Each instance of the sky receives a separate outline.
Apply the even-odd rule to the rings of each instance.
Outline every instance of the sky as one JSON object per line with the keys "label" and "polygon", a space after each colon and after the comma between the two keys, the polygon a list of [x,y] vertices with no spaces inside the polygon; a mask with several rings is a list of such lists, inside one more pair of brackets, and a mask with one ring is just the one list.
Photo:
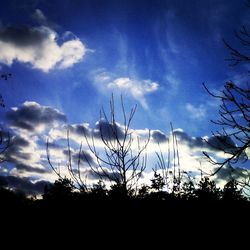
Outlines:
{"label": "sky", "polygon": [[[213,140],[211,132],[218,128],[209,121],[218,117],[218,103],[204,90],[203,81],[211,90],[220,91],[227,80],[240,81],[247,79],[247,71],[244,66],[230,67],[225,59],[229,57],[229,53],[222,41],[224,39],[234,46],[239,46],[233,32],[249,22],[250,9],[246,7],[245,2],[237,0],[210,0],[206,1],[190,0],[132,0],[73,0],[50,1],[46,0],[2,0],[0,11],[0,66],[1,72],[13,74],[7,81],[0,80],[0,91],[6,106],[0,110],[0,116],[2,127],[10,132],[14,144],[8,151],[7,161],[1,164],[1,174],[15,186],[19,185],[26,190],[40,190],[43,183],[47,181],[53,181],[56,177],[48,166],[46,154],[46,138],[55,144],[51,149],[51,154],[57,163],[64,165],[66,129],[70,128],[71,138],[76,149],[82,140],[82,129],[94,135],[99,144],[98,131],[100,124],[100,108],[108,109],[109,101],[113,92],[117,110],[117,120],[122,131],[122,118],[119,99],[122,93],[126,110],[137,104],[137,110],[131,126],[135,134],[143,140],[149,128],[151,131],[149,150],[148,174],[155,165],[155,149],[160,142],[162,152],[168,151],[166,142],[170,135],[170,121],[178,138],[181,164],[186,170],[197,171],[198,167],[211,168],[202,156],[202,151],[208,151],[221,156],[221,154],[204,143],[201,138]],[[225,180],[229,169],[216,176],[220,181]],[[239,176],[244,176],[244,172],[239,165]],[[90,179],[95,182],[93,175]],[[89,154],[87,147],[85,153]]]}

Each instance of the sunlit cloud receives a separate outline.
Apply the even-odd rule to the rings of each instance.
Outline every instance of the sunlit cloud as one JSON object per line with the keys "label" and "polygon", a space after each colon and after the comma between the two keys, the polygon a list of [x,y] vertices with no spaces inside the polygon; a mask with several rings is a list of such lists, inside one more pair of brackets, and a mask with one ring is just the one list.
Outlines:
{"label": "sunlit cloud", "polygon": [[144,80],[141,80],[129,77],[118,77],[114,74],[109,73],[104,70],[99,70],[101,71],[95,71],[94,74],[93,79],[99,90],[100,89],[103,91],[107,90],[111,90],[114,92],[119,92],[123,94],[127,94],[129,95],[134,99],[139,102],[144,109],[148,109],[148,104],[146,99],[147,95],[151,94],[159,90],[160,86],[159,83],[148,79]]}
{"label": "sunlit cloud", "polygon": [[46,126],[52,125],[53,124],[57,124],[61,122],[66,122],[66,117],[63,113],[56,109],[47,106],[43,106],[39,104],[36,102],[26,101],[19,107],[14,107],[6,113],[6,117],[10,127],[16,129],[24,130],[29,131],[29,133],[33,132],[33,131],[37,132],[45,130]]}
{"label": "sunlit cloud", "polygon": [[[114,140],[113,131],[117,131],[117,138],[123,138],[124,130],[122,123],[111,124],[103,119],[98,120],[93,126],[86,122],[75,124],[66,124],[66,116],[60,111],[47,106],[43,106],[34,102],[26,102],[19,107],[12,108],[7,114],[8,122],[9,120],[12,136],[13,146],[8,149],[6,157],[6,161],[14,166],[9,170],[9,174],[17,178],[30,178],[37,181],[53,181],[57,179],[57,175],[53,173],[48,161],[47,149],[48,149],[50,161],[54,167],[60,171],[61,176],[70,177],[67,166],[69,161],[69,152],[70,152],[73,168],[76,169],[80,161],[81,172],[89,185],[96,183],[99,177],[92,171],[90,165],[97,166],[98,163],[88,144],[92,145],[93,141],[96,149],[100,155],[105,154],[103,140]],[[216,167],[207,161],[206,157],[201,153],[204,151],[211,153],[211,157],[214,157],[222,159],[226,157],[225,151],[227,151],[226,146],[231,145],[228,150],[233,150],[234,145],[232,141],[227,140],[227,144],[223,144],[215,137],[193,137],[189,135],[182,129],[176,129],[169,133],[165,133],[160,130],[149,130],[145,128],[139,129],[130,128],[129,132],[133,141],[131,148],[134,151],[138,150],[138,139],[141,147],[149,139],[146,151],[147,153],[147,167],[142,182],[150,181],[150,179],[153,175],[153,169],[157,163],[156,152],[160,152],[163,156],[165,164],[169,164],[169,170],[171,170],[178,160],[180,164],[181,171],[186,172],[192,172],[193,176],[200,176],[200,172],[207,173],[211,173],[215,171]],[[222,184],[224,180],[223,178],[228,179],[229,170],[224,173],[215,176],[215,180]],[[237,170],[237,176],[242,179],[246,174],[243,168]],[[174,146],[173,134],[179,145],[174,149],[179,151],[177,160],[177,153],[173,154]],[[43,129],[37,129],[42,125]]]}
{"label": "sunlit cloud", "polygon": [[0,63],[11,66],[15,61],[27,64],[33,68],[38,69],[44,72],[48,72],[53,69],[61,69],[68,68],[81,61],[86,53],[87,51],[86,45],[81,42],[76,36],[60,43],[59,42],[60,37],[55,30],[50,27],[46,26],[47,19],[40,10],[36,10],[35,15],[36,19],[39,19],[43,24],[40,26],[33,27],[27,26],[4,26],[0,28]]}

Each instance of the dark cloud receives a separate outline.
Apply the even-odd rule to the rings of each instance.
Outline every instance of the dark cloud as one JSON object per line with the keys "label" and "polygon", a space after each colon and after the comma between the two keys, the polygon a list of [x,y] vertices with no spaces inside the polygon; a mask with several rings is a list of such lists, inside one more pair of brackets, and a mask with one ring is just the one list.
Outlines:
{"label": "dark cloud", "polygon": [[[72,149],[71,151],[71,156],[74,164],[78,164],[79,158],[80,156],[80,163],[83,163],[94,164],[94,160],[90,153],[84,150],[82,150],[79,156],[79,152],[72,152]],[[69,151],[70,150],[67,149],[63,150],[63,153],[67,158],[69,154]]]}
{"label": "dark cloud", "polygon": [[117,139],[115,138],[121,139],[124,137],[124,133],[122,129],[119,124],[112,124],[105,120],[106,119],[100,119],[96,124],[96,125],[95,129],[93,133],[94,137],[101,138],[108,140]]}
{"label": "dark cloud", "polygon": [[65,122],[66,120],[66,116],[62,113],[57,110],[47,106],[42,106],[39,104],[35,102],[25,102],[21,107],[14,109],[13,109],[6,114],[7,119],[9,122],[10,126],[12,126],[16,128],[20,128],[25,129],[31,131],[35,131],[37,126],[42,125],[49,125],[55,122]]}
{"label": "dark cloud", "polygon": [[44,190],[45,185],[48,185],[52,183],[45,181],[40,181],[33,183],[27,178],[23,178],[12,176],[0,176],[0,186],[10,188],[14,190],[21,191],[29,195],[35,195],[42,194]]}
{"label": "dark cloud", "polygon": [[63,126],[64,129],[69,130],[70,134],[77,135],[75,136],[82,137],[86,136],[92,138],[93,137],[97,139],[101,139],[110,140],[118,138],[119,139],[123,139],[124,137],[124,131],[122,127],[117,123],[113,124],[108,121],[104,119],[100,119],[100,120],[96,122],[95,127],[91,127],[90,128],[88,124],[77,124],[67,125]]}
{"label": "dark cloud", "polygon": [[0,62],[9,66],[16,62],[24,63],[29,65],[44,72],[48,72],[53,69],[63,69],[68,68],[81,61],[87,50],[86,46],[75,36],[71,37],[67,36],[70,30],[60,37],[55,30],[56,26],[48,22],[46,18],[40,10],[36,10],[34,17],[40,24],[40,26],[33,27],[29,26],[0,26],[0,41],[1,45],[0,50]]}
{"label": "dark cloud", "polygon": [[180,141],[180,142],[184,142],[185,143],[191,148],[196,148],[196,147],[200,148],[207,147],[207,143],[200,137],[191,137],[186,133],[183,131],[179,130],[175,130],[174,133]]}
{"label": "dark cloud", "polygon": [[6,161],[8,161],[14,163],[18,163],[17,158],[24,160],[29,160],[31,157],[32,152],[28,153],[24,153],[23,149],[26,147],[30,146],[30,142],[26,139],[18,135],[14,136],[12,136],[10,140],[12,142],[6,151],[5,156]]}
{"label": "dark cloud", "polygon": [[151,135],[153,139],[156,143],[163,143],[167,141],[168,139],[168,137],[162,132],[158,130],[155,130],[151,132]]}
{"label": "dark cloud", "polygon": [[63,145],[62,147],[59,143],[50,142],[47,142],[47,145],[49,149],[62,149]]}
{"label": "dark cloud", "polygon": [[[49,171],[47,169],[39,168],[32,166],[28,164],[30,160],[32,163],[32,156],[33,152],[26,152],[24,148],[29,147],[30,143],[27,139],[24,138],[19,135],[16,135],[11,137],[11,143],[5,153],[5,160],[8,162],[15,164],[15,168],[20,171],[27,172],[31,172],[43,174],[43,173],[47,173]],[[25,162],[27,163],[22,163]]]}
{"label": "dark cloud", "polygon": [[73,133],[77,135],[84,136],[84,135],[88,136],[90,133],[90,132],[89,128],[82,124],[76,124],[72,125],[68,125],[68,127],[67,127],[71,133]]}
{"label": "dark cloud", "polygon": [[236,145],[235,144],[231,138],[227,136],[213,136],[209,138],[206,140],[200,137],[191,137],[186,133],[185,132],[180,130],[175,130],[174,133],[180,141],[186,144],[191,148],[201,148],[204,150],[220,151],[224,151],[230,153],[231,153],[236,149]]}
{"label": "dark cloud", "polygon": [[91,169],[86,172],[87,177],[91,180],[99,180],[101,179],[106,181],[113,180],[121,180],[122,177],[121,177],[120,173],[116,172],[110,172],[107,170],[106,169],[105,174],[100,171],[98,174],[92,170]]}
{"label": "dark cloud", "polygon": [[80,162],[82,162],[90,164],[94,164],[94,160],[90,153],[86,151],[82,151],[80,154],[79,156],[79,153],[77,153],[73,154],[73,160],[76,164],[78,161],[80,156]]}
{"label": "dark cloud", "polygon": [[222,168],[217,172],[215,176],[217,180],[223,180],[228,182],[229,181],[233,179],[236,180],[244,180],[248,178],[249,178],[249,170],[242,168],[237,167],[233,167],[229,164],[228,164]]}
{"label": "dark cloud", "polygon": [[228,136],[211,136],[207,141],[208,145],[216,150],[220,150],[224,151],[228,153],[232,153],[236,150],[236,146],[232,139]]}
{"label": "dark cloud", "polygon": [[18,171],[21,172],[19,171],[28,172],[32,172],[42,174],[50,172],[52,172],[44,168],[40,168],[29,166],[25,164],[20,163],[15,165],[16,169],[20,170]]}
{"label": "dark cloud", "polygon": [[48,37],[50,34],[46,28],[37,28],[25,26],[14,27],[8,26],[10,27],[2,27],[0,30],[0,41],[7,42],[5,43],[10,43],[18,47],[36,46],[41,45],[44,41],[48,39]]}

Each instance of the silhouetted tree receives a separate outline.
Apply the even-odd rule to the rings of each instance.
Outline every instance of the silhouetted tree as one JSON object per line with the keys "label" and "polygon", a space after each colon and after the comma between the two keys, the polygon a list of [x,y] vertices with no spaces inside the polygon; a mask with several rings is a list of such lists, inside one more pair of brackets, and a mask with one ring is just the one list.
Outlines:
{"label": "silhouetted tree", "polygon": [[[6,133],[1,127],[0,130],[0,163],[4,162],[5,160],[4,154],[9,147],[10,145],[10,137],[9,133]],[[1,73],[0,75],[0,79],[5,80],[5,81],[8,80],[9,76],[10,78],[12,74],[10,73]],[[0,93],[0,107],[5,108],[5,103],[4,99]]]}
{"label": "silhouetted tree", "polygon": [[189,180],[188,182],[183,183],[181,192],[182,196],[183,199],[188,200],[194,199],[196,197],[195,190],[195,185],[193,181]]}
{"label": "silhouetted tree", "polygon": [[236,180],[232,179],[227,183],[225,185],[222,192],[222,200],[225,201],[231,201],[229,202],[235,201],[246,200],[246,196],[245,198],[242,193],[242,189],[238,189],[238,184]]}
{"label": "silhouetted tree", "polygon": [[15,190],[15,191],[8,188],[7,186],[3,185],[4,186],[0,186],[0,211],[2,211],[6,209],[8,210],[11,209],[15,210],[15,209],[19,210],[22,208],[26,208],[24,207],[28,204],[28,200],[24,193],[18,190]]}
{"label": "silhouetted tree", "polygon": [[95,139],[92,134],[91,140],[85,133],[85,138],[89,148],[96,160],[97,166],[87,161],[92,171],[98,175],[100,179],[107,179],[112,182],[115,183],[111,189],[124,194],[125,196],[130,193],[133,189],[137,187],[138,181],[141,178],[142,174],[146,167],[146,159],[147,161],[146,148],[150,139],[150,131],[148,132],[148,136],[142,146],[139,137],[134,135],[133,131],[130,128],[131,123],[136,111],[136,106],[132,108],[129,114],[126,113],[123,100],[121,96],[121,112],[123,116],[123,121],[121,125],[117,124],[116,118],[115,105],[113,95],[110,101],[110,118],[108,118],[107,114],[102,108],[100,116],[100,120],[104,121],[104,124],[108,124],[108,128],[100,124],[100,135],[103,146],[104,155],[96,149]]}
{"label": "silhouetted tree", "polygon": [[63,201],[68,199],[72,197],[73,190],[73,184],[71,180],[67,178],[60,178],[53,183],[55,184],[47,185],[46,185],[44,190],[43,199],[47,201],[59,201],[59,200]]}
{"label": "silhouetted tree", "polygon": [[[123,117],[123,121],[121,125],[116,121],[116,117],[114,100],[113,95],[110,101],[110,120],[103,108],[100,113],[99,136],[104,149],[98,151],[96,145],[96,139],[93,134],[89,138],[89,135],[85,133],[84,134],[88,147],[95,159],[95,163],[90,162],[82,150],[82,145],[80,146],[78,162],[77,168],[73,168],[72,163],[71,149],[69,143],[69,130],[67,134],[68,150],[68,162],[67,166],[71,179],[79,185],[82,189],[86,189],[87,185],[83,181],[84,178],[81,175],[80,162],[82,154],[91,170],[103,181],[110,181],[112,186],[111,188],[111,192],[117,192],[121,194],[127,195],[131,194],[132,190],[136,189],[138,182],[142,175],[142,174],[146,167],[146,162],[147,158],[146,149],[150,139],[150,132],[149,130],[148,135],[143,144],[140,141],[139,137],[134,134],[130,127],[131,123],[136,111],[136,106],[131,109],[130,113],[126,113],[122,96],[121,99],[121,112]],[[62,177],[59,170],[54,167],[50,160],[49,145],[47,142],[47,154],[48,162],[60,179]]]}
{"label": "silhouetted tree", "polygon": [[[67,130],[67,155],[68,157],[66,165],[70,178],[72,181],[70,183],[72,187],[73,188],[83,192],[87,191],[88,189],[85,178],[82,178],[81,171],[81,161],[82,147],[82,143],[80,146],[76,167],[74,167],[72,156],[71,148],[70,145],[69,130]],[[49,140],[47,139],[46,149],[47,155],[47,160],[49,165],[56,175],[58,176],[59,180],[64,180],[65,176],[62,175],[60,170],[60,166],[56,167],[55,167],[51,161],[51,158],[49,148]]]}
{"label": "silhouetted tree", "polygon": [[212,181],[207,177],[203,177],[199,183],[198,186],[198,188],[194,190],[195,195],[199,200],[203,202],[204,201],[216,201],[220,199],[221,194],[220,189],[216,187],[216,183],[213,181]]}
{"label": "silhouetted tree", "polygon": [[[219,112],[219,119],[212,122],[220,126],[220,130],[213,133],[214,138],[217,138],[217,143],[210,145],[222,150],[229,156],[227,158],[221,161],[216,160],[205,152],[204,153],[211,163],[218,167],[216,169],[212,174],[213,176],[225,166],[233,166],[239,162],[248,162],[250,142],[250,87],[248,83],[245,84],[228,81],[224,86],[223,90],[218,93],[214,93],[208,89],[205,84],[203,84],[208,93],[213,97],[220,101]],[[231,57],[226,60],[230,62],[231,67],[243,63],[249,63],[250,61],[249,51],[250,47],[250,33],[248,27],[243,25],[240,30],[235,32],[235,36],[241,47],[237,48],[230,45],[227,41],[223,40],[230,53]],[[242,181],[237,180],[240,185],[250,189],[250,174],[246,171],[248,177]],[[247,2],[250,8],[250,1]]]}
{"label": "silhouetted tree", "polygon": [[140,199],[144,199],[149,195],[150,187],[147,185],[143,184],[138,190],[137,198],[138,197]]}
{"label": "silhouetted tree", "polygon": [[165,185],[163,177],[155,171],[154,172],[154,178],[151,179],[151,189],[152,189],[158,192],[163,190],[163,188]]}
{"label": "silhouetted tree", "polygon": [[224,160],[220,162],[213,159],[208,154],[204,152],[204,154],[208,157],[209,161],[215,165],[219,165],[213,175],[217,173],[222,167],[228,164],[232,165],[240,161],[248,161],[248,156],[247,151],[250,146],[250,90],[249,85],[245,88],[237,86],[234,82],[227,82],[224,87],[220,94],[215,94],[208,90],[206,86],[204,85],[207,90],[209,94],[221,101],[219,112],[219,119],[212,122],[222,127],[222,130],[212,134],[217,139],[217,143],[209,144],[218,149],[223,151],[230,156]]}
{"label": "silhouetted tree", "polygon": [[161,181],[162,185],[166,187],[167,192],[178,193],[179,193],[181,189],[181,185],[184,172],[181,169],[179,155],[178,145],[178,141],[175,133],[173,127],[172,123],[170,123],[171,132],[170,136],[167,140],[167,157],[163,154],[161,149],[159,148],[158,152],[156,152],[157,159],[157,163],[155,168],[153,169],[154,173],[154,178],[150,181],[153,183],[155,178],[155,183],[159,183],[161,177]]}
{"label": "silhouetted tree", "polygon": [[97,200],[102,200],[106,198],[107,198],[108,192],[107,188],[106,190],[106,185],[102,182],[104,181],[99,180],[97,184],[94,184],[90,191],[90,193],[91,197],[92,197]]}

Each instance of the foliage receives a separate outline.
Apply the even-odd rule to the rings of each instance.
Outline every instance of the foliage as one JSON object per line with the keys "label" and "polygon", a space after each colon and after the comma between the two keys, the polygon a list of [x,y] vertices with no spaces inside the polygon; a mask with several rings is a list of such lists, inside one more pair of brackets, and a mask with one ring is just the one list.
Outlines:
{"label": "foliage", "polygon": [[154,172],[154,177],[155,178],[151,179],[152,184],[151,182],[151,189],[155,190],[156,191],[162,191],[162,190],[165,185],[163,177],[155,171]]}
{"label": "foliage", "polygon": [[68,199],[72,196],[73,190],[73,185],[72,181],[66,178],[58,178],[60,179],[56,180],[54,184],[49,186],[47,184],[45,187],[43,197],[44,200],[50,200],[48,201]]}

